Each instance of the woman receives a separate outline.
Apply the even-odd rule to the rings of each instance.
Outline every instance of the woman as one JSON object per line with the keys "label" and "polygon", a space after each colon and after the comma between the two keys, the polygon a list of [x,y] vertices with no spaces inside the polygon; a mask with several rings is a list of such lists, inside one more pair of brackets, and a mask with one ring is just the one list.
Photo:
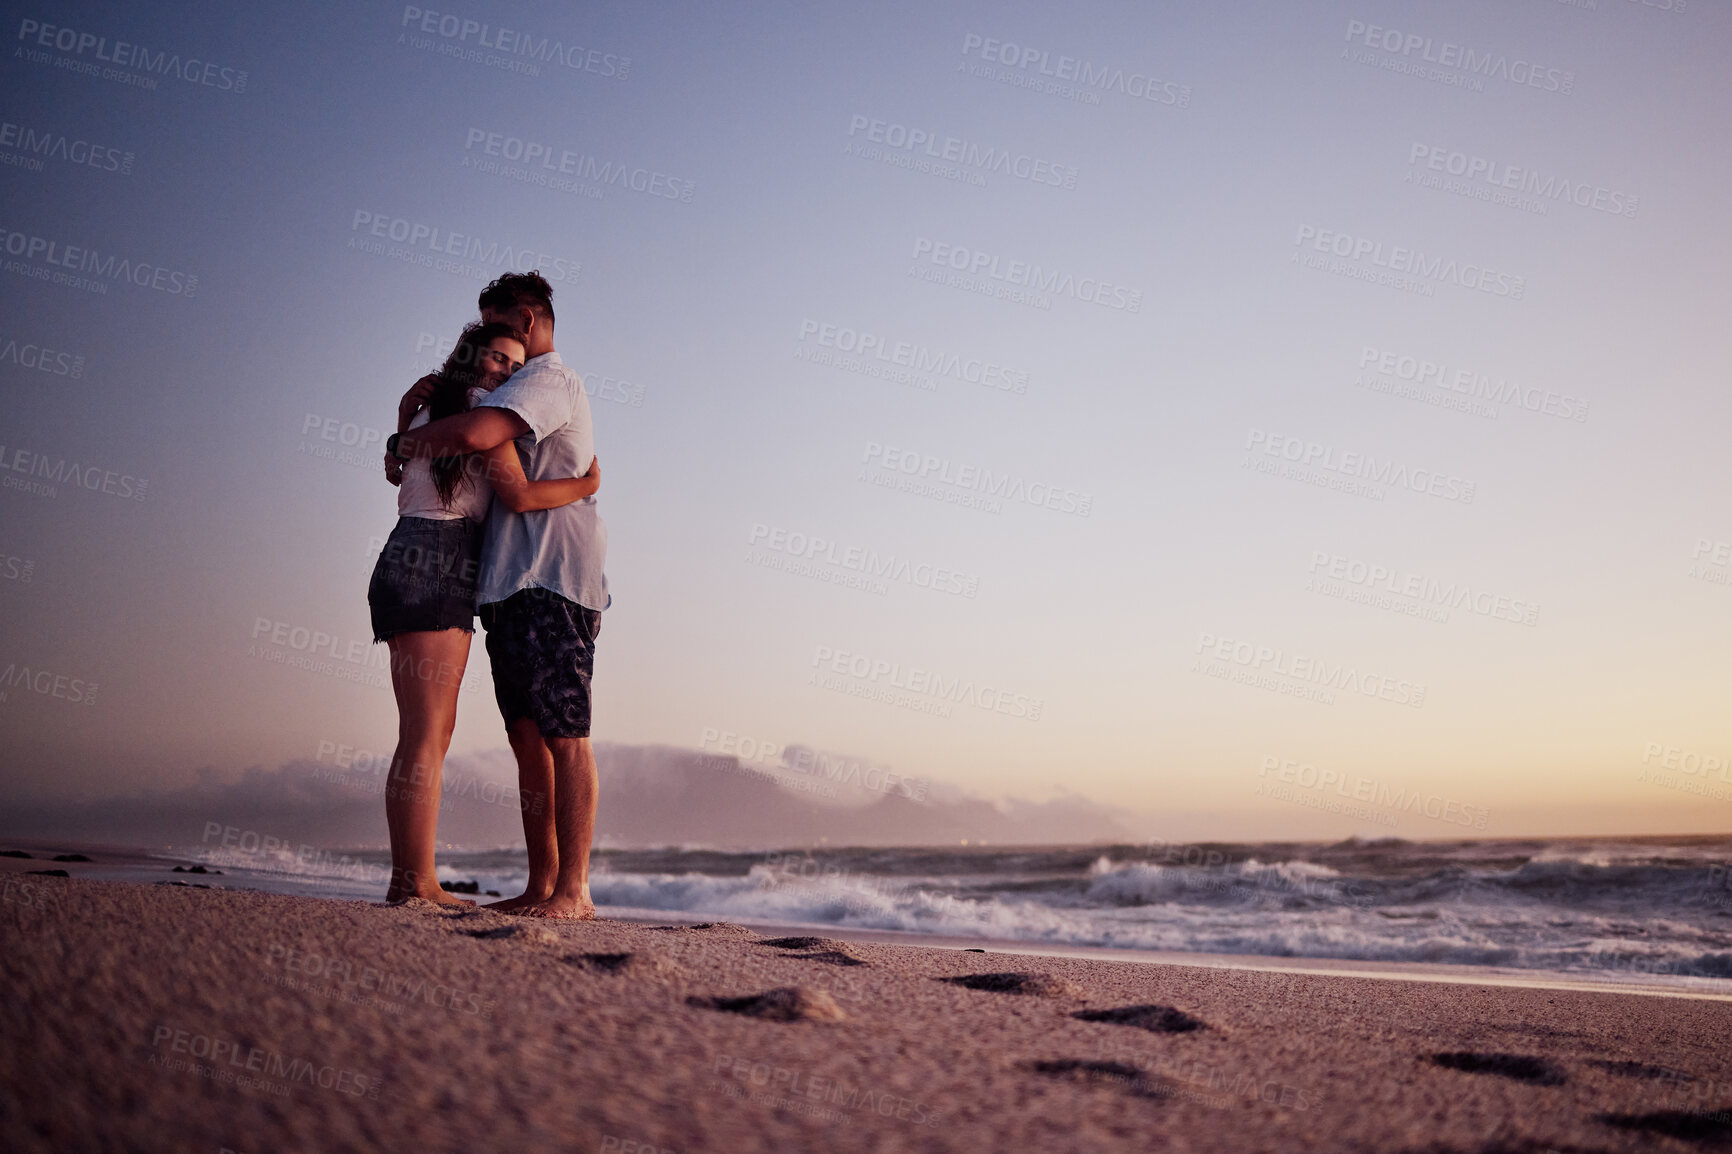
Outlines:
{"label": "woman", "polygon": [[[435,876],[434,852],[442,767],[455,724],[458,693],[472,639],[483,527],[492,499],[517,512],[554,508],[593,494],[600,488],[598,463],[584,477],[531,482],[526,479],[513,441],[486,453],[412,461],[387,477],[399,485],[398,520],[380,555],[367,591],[375,638],[390,647],[393,687],[399,711],[399,736],[386,788],[387,819],[392,851],[392,873],[386,901],[418,897],[445,904],[473,905],[446,893]],[[428,402],[413,418],[400,413],[399,432],[466,409],[521,368],[526,355],[523,335],[504,323],[466,326],[435,380]]]}

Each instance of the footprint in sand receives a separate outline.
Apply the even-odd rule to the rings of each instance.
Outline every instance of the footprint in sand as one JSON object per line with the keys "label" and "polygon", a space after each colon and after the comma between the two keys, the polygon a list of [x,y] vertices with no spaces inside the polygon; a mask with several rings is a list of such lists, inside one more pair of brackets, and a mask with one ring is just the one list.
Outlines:
{"label": "footprint in sand", "polygon": [[1665,1111],[1643,1114],[1603,1114],[1597,1116],[1599,1121],[1621,1129],[1642,1131],[1696,1143],[1712,1143],[1716,1148],[1732,1144],[1732,1107],[1717,1112]]}
{"label": "footprint in sand", "polygon": [[1489,1028],[1508,1033],[1520,1034],[1528,1037],[1566,1039],[1586,1037],[1581,1031],[1563,1030],[1552,1027],[1523,1023],[1511,1025],[1503,1025],[1491,1024]]}
{"label": "footprint in sand", "polygon": [[775,988],[760,994],[738,997],[688,997],[688,1005],[774,1021],[840,1022],[846,1020],[846,1015],[828,992],[802,987]]}
{"label": "footprint in sand", "polygon": [[785,950],[804,950],[809,952],[792,955],[803,960],[812,960],[840,966],[863,966],[869,964],[848,952],[846,943],[840,941],[818,937],[785,937],[766,940],[761,944]]}
{"label": "footprint in sand", "polygon": [[1624,1077],[1648,1080],[1662,1080],[1684,1083],[1695,1081],[1693,1076],[1684,1072],[1631,1060],[1590,1059],[1587,1064],[1613,1074]]}
{"label": "footprint in sand", "polygon": [[1043,973],[1020,972],[963,975],[937,979],[949,983],[980,991],[1049,998],[1081,996],[1081,989],[1067,980]]}
{"label": "footprint in sand", "polygon": [[714,936],[757,938],[756,932],[742,925],[724,922],[714,922],[689,925],[671,925],[651,927],[657,931],[684,933],[696,932]]}
{"label": "footprint in sand", "polygon": [[834,950],[821,951],[792,955],[803,960],[811,960],[823,962],[827,964],[850,967],[868,965],[864,960],[842,951]]}
{"label": "footprint in sand", "polygon": [[641,978],[662,978],[676,976],[681,972],[679,966],[671,960],[660,956],[625,952],[621,953],[589,953],[566,956],[564,961],[598,975],[636,979]]}
{"label": "footprint in sand", "polygon": [[1554,1064],[1544,1059],[1528,1055],[1472,1052],[1448,1052],[1429,1055],[1428,1060],[1438,1066],[1464,1072],[1490,1074],[1538,1085],[1559,1085],[1567,1081],[1564,1072]]}
{"label": "footprint in sand", "polygon": [[1036,1073],[1073,1084],[1120,1089],[1136,1097],[1157,1098],[1169,1096],[1174,1088],[1163,1081],[1151,1080],[1143,1070],[1128,1063],[1112,1061],[1073,1059],[1034,1061],[1026,1067]]}
{"label": "footprint in sand", "polygon": [[1159,1033],[1184,1033],[1208,1028],[1207,1024],[1173,1007],[1150,1004],[1099,1010],[1086,1010],[1074,1012],[1071,1016],[1083,1021],[1119,1024]]}
{"label": "footprint in sand", "polygon": [[513,940],[521,943],[548,944],[556,945],[562,943],[561,937],[553,931],[540,926],[519,924],[513,924],[486,929],[464,931],[468,936],[485,940]]}

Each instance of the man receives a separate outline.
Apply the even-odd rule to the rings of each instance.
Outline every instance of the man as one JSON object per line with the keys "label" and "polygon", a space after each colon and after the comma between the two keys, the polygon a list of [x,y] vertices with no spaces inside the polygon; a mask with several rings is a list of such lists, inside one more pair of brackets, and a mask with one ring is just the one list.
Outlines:
{"label": "man", "polygon": [[[598,776],[589,738],[594,647],[602,612],[611,603],[604,571],[606,531],[592,496],[557,508],[519,514],[495,500],[488,515],[478,601],[500,709],[519,768],[522,798],[546,798],[548,804],[523,808],[530,877],[523,895],[495,904],[495,908],[543,917],[594,918],[587,869],[598,802]],[[509,323],[527,336],[524,367],[467,412],[444,418],[393,439],[391,454],[401,460],[481,452],[515,439],[529,480],[581,476],[594,460],[594,437],[588,398],[581,381],[555,352],[552,288],[537,272],[502,275],[479,294],[482,321]],[[420,384],[404,400],[413,406]]]}

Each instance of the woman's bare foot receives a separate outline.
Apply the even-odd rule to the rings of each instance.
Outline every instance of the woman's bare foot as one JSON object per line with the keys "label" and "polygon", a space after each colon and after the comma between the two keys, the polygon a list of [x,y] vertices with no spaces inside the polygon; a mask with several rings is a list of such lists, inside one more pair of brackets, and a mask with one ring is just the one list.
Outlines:
{"label": "woman's bare foot", "polygon": [[460,898],[445,891],[431,872],[418,876],[416,872],[394,867],[385,902],[390,903],[399,903],[410,898],[418,898],[443,905],[472,907],[477,903],[467,899]]}
{"label": "woman's bare foot", "polygon": [[427,891],[411,890],[387,894],[386,902],[396,903],[415,898],[429,901],[442,905],[458,907],[473,907],[477,904],[471,900],[455,896],[438,887]]}

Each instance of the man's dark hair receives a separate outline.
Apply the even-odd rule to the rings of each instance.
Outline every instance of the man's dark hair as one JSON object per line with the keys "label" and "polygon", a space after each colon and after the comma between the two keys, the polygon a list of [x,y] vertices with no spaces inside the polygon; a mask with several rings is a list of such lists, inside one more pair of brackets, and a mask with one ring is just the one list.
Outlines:
{"label": "man's dark hair", "polygon": [[537,269],[524,273],[507,273],[500,276],[483,289],[479,297],[478,308],[483,311],[491,309],[502,311],[527,306],[537,317],[545,320],[551,330],[555,320],[552,304],[553,288]]}

